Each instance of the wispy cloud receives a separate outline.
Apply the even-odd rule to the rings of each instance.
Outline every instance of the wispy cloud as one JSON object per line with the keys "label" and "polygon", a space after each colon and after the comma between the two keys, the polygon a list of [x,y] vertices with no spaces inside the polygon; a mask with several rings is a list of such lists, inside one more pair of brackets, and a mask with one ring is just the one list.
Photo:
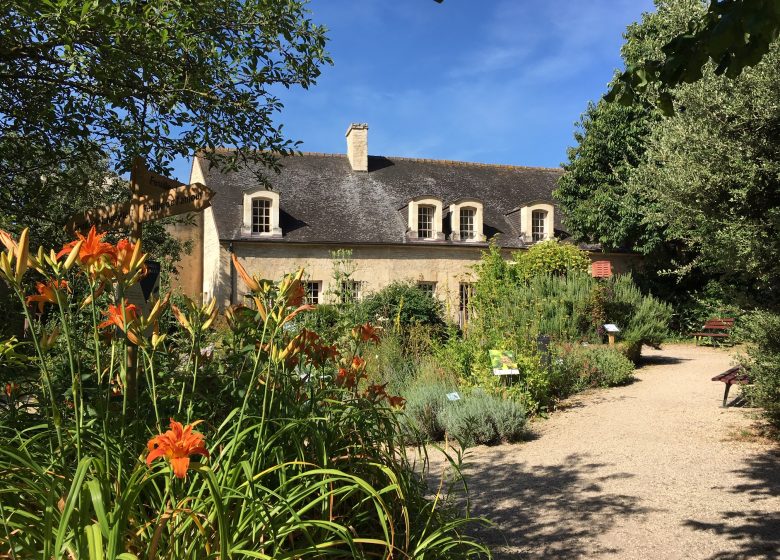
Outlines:
{"label": "wispy cloud", "polygon": [[320,84],[311,91],[284,96],[288,107],[282,118],[292,135],[305,141],[304,150],[343,152],[343,132],[351,120],[370,122],[370,153],[538,165],[556,165],[565,159],[565,147],[571,143],[573,124],[588,102],[602,94],[619,60],[620,37],[626,25],[652,6],[652,0],[507,0],[473,3],[448,0],[442,5],[416,0],[314,0],[315,16],[319,5],[333,21],[332,45],[335,67],[326,69]]}

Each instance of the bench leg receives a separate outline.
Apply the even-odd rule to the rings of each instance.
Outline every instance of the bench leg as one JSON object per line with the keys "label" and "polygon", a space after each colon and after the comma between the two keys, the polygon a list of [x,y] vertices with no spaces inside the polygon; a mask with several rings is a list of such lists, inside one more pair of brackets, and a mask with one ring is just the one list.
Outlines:
{"label": "bench leg", "polygon": [[731,384],[727,383],[725,385],[725,389],[723,401],[722,406],[723,408],[727,408],[727,403],[728,395],[730,390]]}

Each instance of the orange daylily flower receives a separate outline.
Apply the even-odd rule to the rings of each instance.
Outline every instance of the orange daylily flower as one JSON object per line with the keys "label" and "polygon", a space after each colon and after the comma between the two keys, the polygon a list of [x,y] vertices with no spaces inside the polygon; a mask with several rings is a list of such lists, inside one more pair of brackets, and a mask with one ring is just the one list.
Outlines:
{"label": "orange daylily flower", "polygon": [[63,291],[68,289],[68,282],[64,280],[54,280],[46,283],[38,282],[36,283],[37,295],[28,296],[26,299],[28,305],[34,302],[38,302],[38,310],[41,314],[46,303],[57,304],[57,291]]}
{"label": "orange daylily flower", "polygon": [[98,234],[93,225],[87,236],[77,233],[78,239],[63,246],[59,253],[56,255],[58,259],[62,256],[69,253],[81,240],[82,242],[79,252],[78,259],[81,265],[87,268],[90,268],[97,264],[116,257],[116,249],[112,244],[102,241],[106,233]]}
{"label": "orange daylily flower", "polygon": [[388,396],[388,401],[391,407],[403,408],[405,405],[406,399],[400,396]]}
{"label": "orange daylily flower", "polygon": [[384,397],[387,397],[386,389],[387,383],[383,384],[374,384],[369,386],[365,391],[364,396],[373,400],[377,400]]}
{"label": "orange daylily flower", "polygon": [[358,371],[362,369],[365,365],[365,360],[364,360],[358,356],[354,356],[352,360],[351,366],[353,370]]}
{"label": "orange daylily flower", "polygon": [[370,342],[379,343],[379,337],[377,333],[377,329],[369,323],[364,323],[366,324],[356,326],[352,330],[352,336],[357,340],[364,342]]}
{"label": "orange daylily flower", "polygon": [[13,382],[8,382],[5,386],[5,393],[9,399],[10,399],[15,392],[19,389],[19,385]]}
{"label": "orange daylily flower", "polygon": [[137,307],[133,304],[128,304],[123,300],[120,305],[109,305],[109,310],[102,313],[107,316],[107,319],[98,325],[99,330],[114,325],[127,334],[128,339],[134,344],[139,344],[139,338],[131,329],[138,320],[138,314]]}
{"label": "orange daylily flower", "polygon": [[[118,272],[124,275],[128,275],[136,269],[138,263],[135,253],[139,243],[134,243],[127,239],[122,239],[117,244],[115,250],[115,267]],[[146,274],[147,265],[143,265],[142,271],[142,275]]]}
{"label": "orange daylily flower", "polygon": [[163,434],[151,438],[147,445],[149,452],[146,459],[146,464],[150,467],[152,462],[158,458],[163,457],[169,461],[177,478],[185,478],[190,462],[190,455],[198,455],[209,457],[209,453],[204,444],[204,436],[200,433],[192,430],[200,421],[185,426],[170,418],[170,429]]}

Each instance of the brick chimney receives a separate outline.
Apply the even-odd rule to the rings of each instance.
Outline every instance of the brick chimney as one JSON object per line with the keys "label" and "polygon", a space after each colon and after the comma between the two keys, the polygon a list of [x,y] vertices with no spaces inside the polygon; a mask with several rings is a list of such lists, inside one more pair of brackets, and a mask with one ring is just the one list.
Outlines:
{"label": "brick chimney", "polygon": [[347,145],[347,154],[352,170],[368,172],[368,125],[364,123],[352,123],[349,127],[346,133]]}

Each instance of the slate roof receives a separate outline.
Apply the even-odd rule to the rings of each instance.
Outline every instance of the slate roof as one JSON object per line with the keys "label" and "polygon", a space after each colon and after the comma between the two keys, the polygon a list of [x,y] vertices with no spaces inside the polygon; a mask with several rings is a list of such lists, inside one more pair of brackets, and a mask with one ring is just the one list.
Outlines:
{"label": "slate roof", "polygon": [[[554,202],[551,194],[563,170],[556,168],[542,168],[496,165],[421,159],[369,156],[369,173],[352,171],[346,155],[308,153],[283,158],[281,174],[266,173],[274,191],[280,194],[280,222],[283,238],[262,240],[271,242],[333,243],[338,244],[389,244],[420,243],[407,238],[407,203],[415,197],[428,196],[442,199],[446,225],[448,205],[461,199],[475,199],[483,202],[485,233],[489,239],[498,234],[497,242],[504,247],[524,247],[519,235],[520,207],[536,201]],[[259,182],[249,168],[224,174],[203,164],[206,184],[217,193],[212,203],[219,238],[224,241],[256,238],[241,236],[243,193],[259,188]],[[560,214],[556,205],[555,228],[560,231]]]}

